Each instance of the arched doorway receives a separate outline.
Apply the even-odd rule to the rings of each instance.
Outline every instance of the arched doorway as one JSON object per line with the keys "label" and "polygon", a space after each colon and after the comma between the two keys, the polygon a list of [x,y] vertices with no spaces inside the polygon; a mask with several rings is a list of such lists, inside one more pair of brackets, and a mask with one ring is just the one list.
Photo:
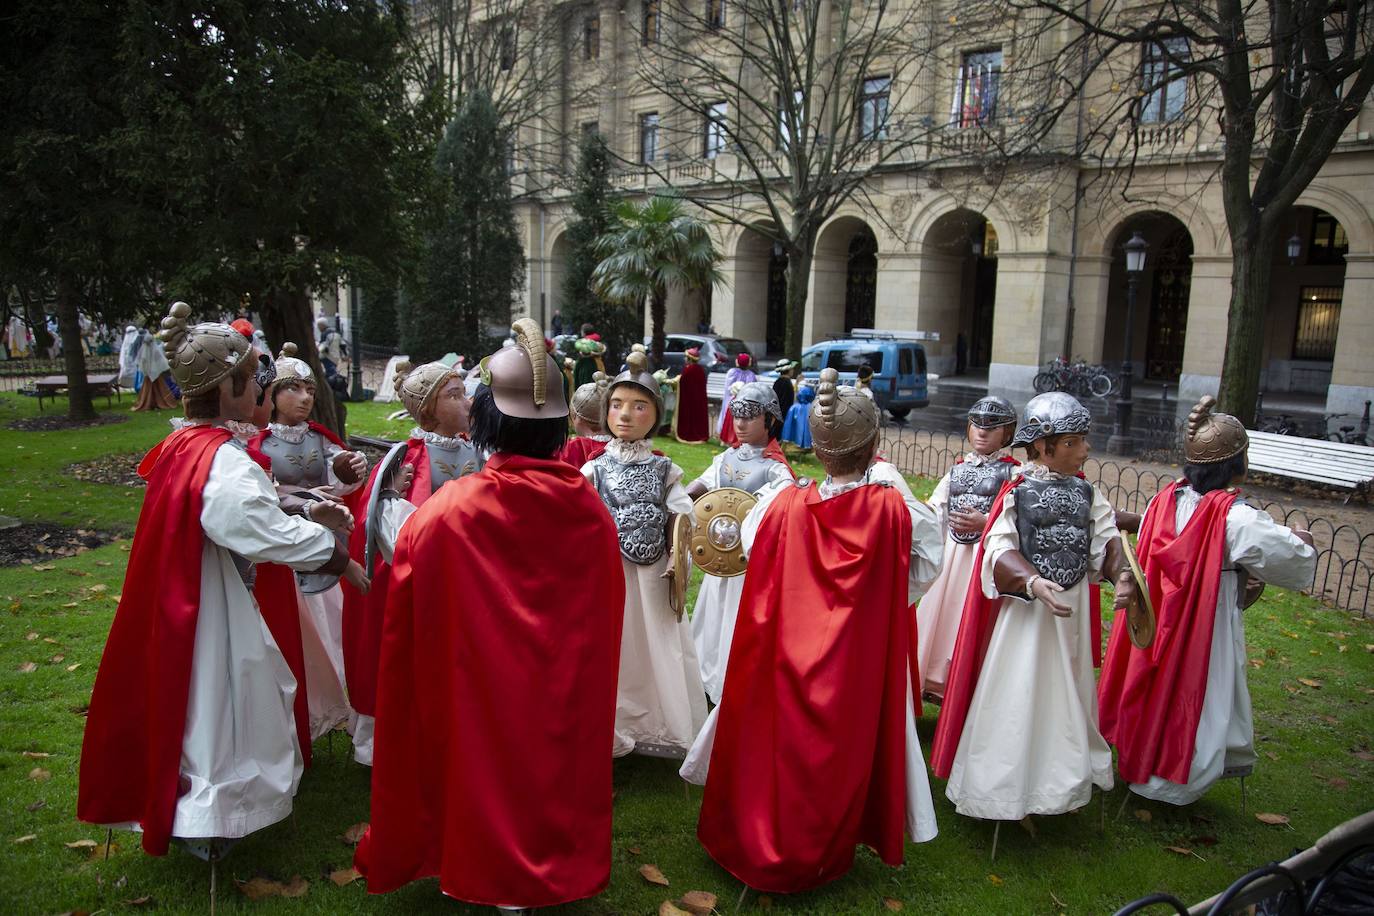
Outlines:
{"label": "arched doorway", "polygon": [[747,228],[742,231],[734,249],[733,276],[729,278],[733,294],[733,315],[727,326],[725,316],[713,314],[717,330],[742,339],[757,353],[764,351],[771,353],[781,352],[785,332],[786,276],[787,257],[770,235],[771,224],[762,223],[756,228]]}
{"label": "arched doorway", "polygon": [[960,208],[944,214],[935,220],[923,238],[918,303],[920,330],[939,333],[940,341],[927,344],[932,370],[944,375],[957,375],[973,370],[984,370],[991,362],[997,274],[998,235],[994,225],[979,212]]}
{"label": "arched doorway", "polygon": [[1193,241],[1187,227],[1176,217],[1160,211],[1148,211],[1129,217],[1111,234],[1108,253],[1112,259],[1108,281],[1107,313],[1103,333],[1102,361],[1109,366],[1118,365],[1126,359],[1125,349],[1129,286],[1124,245],[1138,232],[1147,244],[1145,266],[1136,282],[1136,295],[1130,359],[1134,376],[1170,384],[1177,384],[1182,370],[1192,270]]}
{"label": "arched doorway", "polygon": [[872,328],[875,324],[877,267],[877,240],[873,233],[865,227],[863,231],[856,233],[849,243],[845,307],[845,330],[850,331],[858,327]]}
{"label": "arched doorway", "polygon": [[835,219],[823,229],[816,243],[808,308],[806,342],[842,335],[855,327],[873,326],[876,297],[877,243],[873,230],[860,218],[847,216]]}
{"label": "arched doorway", "polygon": [[[571,247],[566,231],[559,234],[551,246],[547,274],[547,288],[543,291],[545,300],[540,318],[545,329],[551,329],[553,314],[563,310],[564,288],[568,265],[571,254]],[[567,315],[562,316],[565,325],[572,324]]]}
{"label": "arched doorway", "polygon": [[1261,390],[1323,395],[1330,385],[1344,297],[1345,259],[1349,246],[1345,228],[1334,215],[1312,206],[1293,207],[1280,231],[1271,260],[1269,299],[1265,310],[1266,324],[1262,363]]}

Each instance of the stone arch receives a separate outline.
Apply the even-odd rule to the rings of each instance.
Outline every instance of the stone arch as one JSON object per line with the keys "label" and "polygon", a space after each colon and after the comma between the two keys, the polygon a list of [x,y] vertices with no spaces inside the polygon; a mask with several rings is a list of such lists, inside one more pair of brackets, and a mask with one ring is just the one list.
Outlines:
{"label": "stone arch", "polygon": [[927,201],[920,207],[906,234],[906,245],[909,250],[922,251],[923,240],[927,238],[934,224],[948,214],[958,211],[964,211],[982,214],[985,220],[994,224],[998,236],[1000,249],[1008,252],[1020,250],[1023,243],[1020,231],[1015,222],[1001,205],[995,200],[980,202],[959,199],[948,193],[942,193]]}
{"label": "stone arch", "polygon": [[825,224],[817,237],[813,261],[803,338],[808,343],[833,335],[844,334],[854,326],[872,326],[876,306],[877,234],[862,216],[845,214],[835,217]]}
{"label": "stone arch", "polygon": [[[1189,225],[1177,215],[1159,207],[1130,209],[1104,235],[1103,257],[1110,258],[1101,327],[1096,330],[1102,339],[1101,361],[1114,366],[1129,360],[1134,377],[1155,380],[1172,385],[1178,382],[1183,368],[1192,280],[1192,259],[1196,245]],[[1135,305],[1131,308],[1132,283],[1127,271],[1124,246],[1138,231],[1147,244],[1145,267],[1134,280]]]}
{"label": "stone arch", "polygon": [[1192,201],[1169,193],[1151,193],[1149,200],[1120,201],[1116,200],[1105,201],[1095,220],[1086,227],[1089,233],[1080,236],[1086,240],[1097,236],[1101,245],[1094,251],[1085,245],[1082,254],[1088,256],[1115,257],[1114,249],[1130,237],[1116,238],[1122,226],[1133,218],[1144,214],[1159,213],[1167,215],[1178,221],[1188,232],[1193,244],[1193,252],[1201,257],[1229,252],[1229,241],[1208,216],[1201,204],[1202,195]]}
{"label": "stone arch", "polygon": [[924,225],[924,233],[917,239],[921,253],[917,294],[917,319],[919,330],[938,333],[940,339],[926,343],[930,370],[946,376],[988,367],[991,363],[997,276],[997,255],[1003,227],[980,211],[964,207],[948,209]]}
{"label": "stone arch", "polygon": [[1374,254],[1374,220],[1369,211],[1350,193],[1325,183],[1313,182],[1297,197],[1294,207],[1306,206],[1325,211],[1335,217],[1342,225],[1350,242],[1350,253],[1355,254]]}

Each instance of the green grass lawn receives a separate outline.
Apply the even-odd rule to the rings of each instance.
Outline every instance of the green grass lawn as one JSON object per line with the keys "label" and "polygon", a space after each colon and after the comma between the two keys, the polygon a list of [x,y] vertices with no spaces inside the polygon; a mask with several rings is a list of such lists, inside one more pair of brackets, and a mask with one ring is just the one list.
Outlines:
{"label": "green grass lawn", "polygon": [[[1097,802],[1080,813],[1040,820],[1037,840],[1011,824],[1003,828],[996,864],[988,864],[991,825],[958,817],[943,797],[943,782],[932,779],[941,833],[932,843],[908,847],[907,865],[893,870],[861,851],[852,874],[821,890],[788,898],[749,898],[743,909],[798,913],[882,913],[886,897],[920,913],[1103,913],[1143,894],[1164,889],[1192,902],[1208,896],[1254,865],[1286,856],[1374,803],[1374,627],[1297,594],[1271,588],[1246,617],[1260,764],[1247,784],[1250,808],[1241,813],[1238,784],[1227,781],[1190,808],[1174,809],[1138,801],[1102,833]],[[0,910],[19,913],[158,911],[205,912],[209,866],[176,849],[162,859],[144,855],[132,834],[115,834],[116,849],[108,861],[64,844],[105,838],[103,831],[74,820],[83,713],[120,590],[157,585],[122,581],[129,543],[125,539],[71,558],[0,570],[0,813]],[[315,764],[302,781],[295,818],[254,835],[237,847],[221,868],[220,912],[320,913],[364,911],[395,913],[468,912],[425,881],[385,897],[368,897],[361,881],[339,888],[324,876],[352,861],[341,834],[368,817],[368,770],[352,762],[345,734],[315,747]],[[684,789],[671,762],[634,757],[616,763],[614,863],[610,890],[594,900],[555,909],[562,914],[651,914],[664,901],[694,888],[719,894],[723,912],[732,911],[741,887],[706,855],[694,838],[701,789]],[[167,431],[167,414],[135,414],[125,423],[69,432],[27,433],[4,428],[13,419],[37,414],[31,399],[0,395],[0,514],[131,532],[142,490],[82,483],[63,473],[67,465],[111,452],[141,452]],[[310,882],[304,897],[250,902],[229,883],[261,875]],[[401,437],[410,424],[386,422],[387,405],[352,405],[353,431]],[[668,442],[661,445],[692,477],[709,463],[711,449]],[[649,886],[636,872],[645,863],[661,867],[672,888]],[[1256,811],[1286,814],[1292,827],[1268,827],[1254,818]],[[1125,795],[1120,786],[1105,799],[1109,819]],[[819,475],[813,459],[796,461],[800,473]],[[930,714],[920,724],[927,747],[935,722]],[[917,493],[927,495],[933,481],[916,479]],[[96,761],[97,766],[120,767],[120,759]]]}

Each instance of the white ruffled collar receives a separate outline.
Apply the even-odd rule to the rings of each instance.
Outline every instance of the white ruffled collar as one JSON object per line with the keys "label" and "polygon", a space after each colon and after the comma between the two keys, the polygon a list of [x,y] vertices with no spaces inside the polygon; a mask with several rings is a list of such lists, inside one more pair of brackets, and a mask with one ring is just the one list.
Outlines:
{"label": "white ruffled collar", "polygon": [[1055,471],[1044,465],[1035,462],[1031,462],[1023,466],[1022,475],[1040,481],[1052,481],[1069,479],[1070,475],[1066,475]]}
{"label": "white ruffled collar", "polygon": [[836,484],[829,475],[819,484],[818,491],[823,500],[832,498],[854,489],[870,484],[873,467],[871,464],[862,476],[856,480],[841,484]]}
{"label": "white ruffled collar", "polygon": [[288,443],[297,444],[303,442],[307,434],[311,431],[308,422],[294,425],[287,425],[275,422],[268,423],[268,428],[272,435],[277,437]]}
{"label": "white ruffled collar", "polygon": [[1002,453],[999,451],[989,455],[984,455],[975,451],[969,451],[963,457],[963,463],[975,466],[981,466],[995,463],[1001,460]]}
{"label": "white ruffled collar", "polygon": [[629,441],[613,438],[608,441],[605,452],[617,461],[627,464],[640,463],[647,461],[653,457],[652,440],[647,438],[635,441]]}
{"label": "white ruffled collar", "polygon": [[422,440],[428,445],[443,449],[454,450],[469,444],[470,440],[465,436],[461,435],[450,437],[444,436],[436,432],[427,431],[415,426],[411,433],[411,437]]}
{"label": "white ruffled collar", "polygon": [[231,420],[225,420],[224,425],[234,436],[237,439],[244,442],[248,442],[260,432],[260,428],[250,422]]}

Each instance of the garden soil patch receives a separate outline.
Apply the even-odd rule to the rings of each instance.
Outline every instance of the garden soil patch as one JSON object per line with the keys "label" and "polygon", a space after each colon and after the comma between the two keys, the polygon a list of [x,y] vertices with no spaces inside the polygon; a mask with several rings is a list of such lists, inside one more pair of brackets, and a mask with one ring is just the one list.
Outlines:
{"label": "garden soil patch", "polygon": [[144,457],[144,453],[111,454],[90,460],[69,465],[66,469],[67,474],[84,482],[140,487],[146,486],[146,482],[137,473],[138,466]]}
{"label": "garden soil patch", "polygon": [[28,432],[49,432],[79,429],[124,422],[128,420],[128,416],[117,413],[106,412],[98,414],[93,420],[73,420],[64,414],[55,414],[15,420],[6,425],[11,429]]}
{"label": "garden soil patch", "polygon": [[10,527],[0,527],[0,566],[34,565],[73,555],[110,543],[117,537],[115,533],[82,528],[78,529],[44,522],[24,522]]}

